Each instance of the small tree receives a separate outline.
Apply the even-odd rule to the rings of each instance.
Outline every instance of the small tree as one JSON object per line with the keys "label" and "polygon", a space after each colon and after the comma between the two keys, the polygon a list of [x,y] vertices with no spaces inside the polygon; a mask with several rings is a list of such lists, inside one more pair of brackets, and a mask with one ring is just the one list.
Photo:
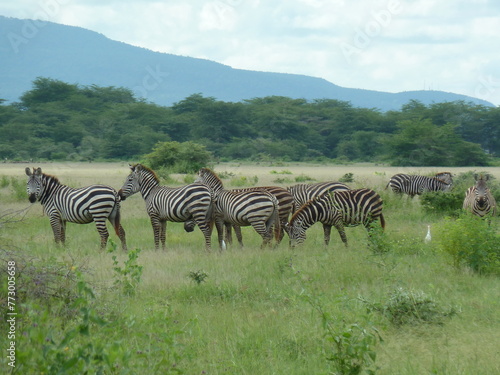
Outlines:
{"label": "small tree", "polygon": [[155,169],[165,168],[169,171],[175,173],[194,173],[203,167],[207,167],[212,157],[211,153],[206,150],[205,146],[190,141],[181,143],[179,142],[174,141],[170,142],[158,142],[154,147],[152,152],[144,156],[144,163]]}

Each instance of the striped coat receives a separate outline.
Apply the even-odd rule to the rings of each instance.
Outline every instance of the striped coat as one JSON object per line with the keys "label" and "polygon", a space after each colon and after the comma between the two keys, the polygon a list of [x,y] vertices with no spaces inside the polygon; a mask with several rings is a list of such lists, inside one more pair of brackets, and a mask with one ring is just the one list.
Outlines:
{"label": "striped coat", "polygon": [[328,192],[338,191],[345,190],[349,190],[348,186],[342,183],[338,182],[319,182],[321,183],[305,184],[299,184],[291,186],[286,189],[293,195],[294,203],[293,212],[295,212],[302,206],[315,197],[320,196]]}
{"label": "striped coat", "polygon": [[392,176],[386,187],[386,190],[389,186],[393,192],[400,194],[408,194],[412,198],[416,195],[420,195],[428,191],[447,191],[451,189],[451,182],[446,182],[438,178],[425,176],[401,174],[397,174]]}
{"label": "striped coat", "polygon": [[222,182],[214,172],[207,168],[202,168],[198,173],[197,182],[205,184],[213,191],[215,203],[215,221],[219,239],[219,243],[221,250],[223,247],[223,232],[224,226],[229,230],[231,226],[252,226],[255,230],[263,239],[262,247],[271,243],[272,236],[272,230],[273,226],[279,229],[275,231],[276,241],[280,226],[279,213],[279,203],[275,196],[264,190],[252,191],[243,190],[243,191],[224,190]]}
{"label": "striped coat", "polygon": [[120,221],[120,199],[117,193],[113,188],[103,185],[94,185],[77,189],[61,184],[57,178],[43,173],[40,167],[32,170],[26,167],[25,171],[28,177],[27,190],[30,202],[40,201],[49,219],[54,235],[55,242],[65,244],[67,222],[82,224],[94,222],[101,239],[101,248],[105,248],[109,235],[106,225],[106,220],[110,221],[121,241],[123,250],[127,250],[125,232]]}
{"label": "striped coat", "polygon": [[212,193],[204,184],[191,184],[177,188],[173,188],[164,186],[160,186],[158,177],[152,170],[140,164],[131,166],[131,172],[127,178],[119,192],[120,197],[124,200],[131,195],[140,191],[143,198],[146,204],[146,210],[149,216],[153,228],[155,248],[158,249],[161,241],[162,248],[165,249],[166,231],[166,222],[184,222],[191,219],[198,225],[205,238],[205,247],[207,251],[211,249],[211,239],[213,215]]}
{"label": "striped coat", "polygon": [[363,188],[361,189],[342,191],[336,191],[332,193],[326,193],[309,201],[298,210],[292,217],[287,227],[287,230],[291,240],[291,246],[302,244],[306,238],[306,230],[316,222],[322,222],[324,230],[324,239],[325,245],[329,245],[331,228],[333,225],[337,230],[343,242],[347,247],[347,239],[344,228],[346,226],[356,226],[362,224],[367,230],[371,230],[371,224],[379,218],[382,228],[385,228],[385,221],[382,212],[383,204],[382,200],[378,194],[372,190]]}
{"label": "striped coat", "polygon": [[470,212],[475,215],[482,217],[490,214],[494,216],[496,213],[496,203],[495,199],[490,190],[487,186],[488,176],[481,175],[476,177],[476,184],[468,189],[465,194],[465,198],[463,204],[463,209]]}

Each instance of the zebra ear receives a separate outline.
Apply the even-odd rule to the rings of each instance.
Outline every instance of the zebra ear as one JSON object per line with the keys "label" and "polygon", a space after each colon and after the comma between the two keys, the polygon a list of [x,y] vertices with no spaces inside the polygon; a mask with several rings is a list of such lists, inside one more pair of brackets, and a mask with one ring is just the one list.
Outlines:
{"label": "zebra ear", "polygon": [[31,169],[28,167],[26,167],[25,172],[27,176],[31,176],[32,174]]}
{"label": "zebra ear", "polygon": [[34,174],[37,176],[40,176],[42,174],[42,170],[41,167],[39,167],[34,170]]}

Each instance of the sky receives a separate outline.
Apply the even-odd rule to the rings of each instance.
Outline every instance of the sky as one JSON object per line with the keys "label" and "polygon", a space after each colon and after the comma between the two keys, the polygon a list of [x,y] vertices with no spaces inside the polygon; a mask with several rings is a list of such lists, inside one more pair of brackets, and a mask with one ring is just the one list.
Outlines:
{"label": "sky", "polygon": [[323,78],[340,86],[390,92],[421,90],[439,90],[472,96],[500,105],[500,1],[494,0],[275,0],[22,0],[0,2],[0,15],[20,18],[37,19],[86,28],[100,33],[111,39],[160,52],[212,60],[238,69],[299,74]]}

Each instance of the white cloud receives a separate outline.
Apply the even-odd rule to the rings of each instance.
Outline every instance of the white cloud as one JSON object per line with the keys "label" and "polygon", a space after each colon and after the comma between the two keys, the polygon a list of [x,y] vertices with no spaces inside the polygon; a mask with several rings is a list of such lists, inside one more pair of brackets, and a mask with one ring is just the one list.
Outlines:
{"label": "white cloud", "polygon": [[[0,14],[21,18],[40,18],[55,22],[87,28],[101,33],[113,39],[163,52],[206,58],[238,68],[311,75],[324,78],[338,85],[392,92],[430,88],[476,96],[500,104],[500,61],[496,50],[500,20],[500,3],[495,0],[444,0],[439,2],[432,0],[292,0],[285,2],[274,0],[196,0],[185,2],[170,0],[113,0],[104,2],[100,0],[18,0],[0,3]],[[350,56],[345,52],[346,45],[352,47]]]}

